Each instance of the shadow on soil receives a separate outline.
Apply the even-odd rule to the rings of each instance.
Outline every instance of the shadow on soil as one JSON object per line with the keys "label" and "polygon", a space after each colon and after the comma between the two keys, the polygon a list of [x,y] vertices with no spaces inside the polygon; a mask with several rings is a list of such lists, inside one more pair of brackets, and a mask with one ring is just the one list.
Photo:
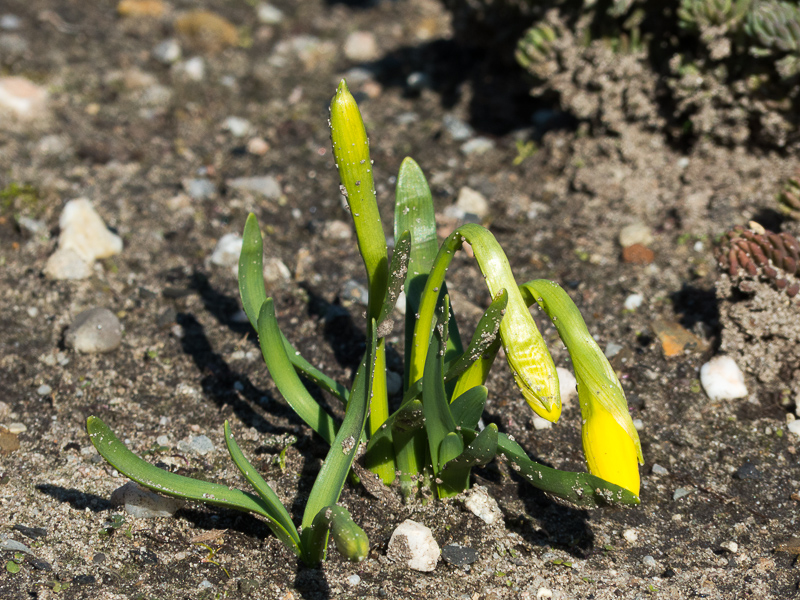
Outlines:
{"label": "shadow on soil", "polygon": [[514,62],[513,47],[507,52],[492,52],[452,39],[439,39],[418,45],[400,48],[365,66],[374,73],[377,80],[385,87],[403,88],[406,96],[412,97],[420,94],[423,88],[431,89],[440,96],[442,106],[446,109],[453,109],[461,100],[464,90],[470,89],[469,122],[479,133],[498,136],[520,130],[529,130],[534,138],[539,138],[547,131],[555,129],[575,130],[578,121],[561,111],[553,98],[533,98],[530,93],[531,82],[527,74]]}
{"label": "shadow on soil", "polygon": [[100,512],[112,508],[111,503],[106,499],[90,493],[86,493],[72,488],[68,488],[47,484],[41,484],[36,486],[37,490],[49,496],[62,503],[67,503],[74,509],[83,511],[88,508],[91,512]]}

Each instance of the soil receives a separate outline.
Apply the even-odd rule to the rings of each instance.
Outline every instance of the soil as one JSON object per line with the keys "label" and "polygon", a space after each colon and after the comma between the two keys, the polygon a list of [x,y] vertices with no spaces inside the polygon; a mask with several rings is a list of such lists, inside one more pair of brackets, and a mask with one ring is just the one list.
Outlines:
{"label": "soil", "polygon": [[[733,225],[756,220],[766,228],[798,234],[796,222],[784,222],[774,199],[785,179],[797,171],[798,157],[755,147],[724,148],[699,138],[691,147],[675,147],[660,131],[618,121],[611,134],[595,134],[556,107],[530,97],[524,74],[503,58],[476,53],[454,40],[448,13],[434,0],[397,0],[396,2],[276,1],[286,18],[277,25],[258,24],[251,4],[208,0],[202,5],[240,27],[241,47],[192,49],[184,43],[186,57],[206,49],[203,81],[189,81],[153,58],[150,50],[172,34],[173,15],[196,3],[176,1],[160,19],[120,18],[113,3],[6,0],[1,12],[18,15],[25,47],[0,57],[0,71],[23,76],[50,89],[50,118],[24,125],[0,122],[0,189],[29,184],[36,192],[5,202],[0,210],[0,398],[10,409],[2,424],[22,423],[27,430],[0,436],[0,538],[25,543],[32,554],[2,550],[0,598],[789,598],[797,595],[797,495],[800,491],[797,438],[787,430],[797,399],[781,390],[781,372],[767,379],[745,369],[749,397],[710,402],[698,383],[700,365],[726,345],[740,361],[771,356],[771,336],[754,335],[743,312],[771,310],[769,295],[733,310],[740,297],[714,291],[719,278],[712,241]],[[401,160],[409,154],[426,170],[439,214],[469,185],[491,203],[485,221],[505,249],[519,281],[548,277],[562,283],[580,308],[603,349],[609,342],[623,346],[614,358],[634,419],[642,419],[642,506],[577,510],[535,491],[501,464],[476,470],[474,479],[498,501],[505,521],[491,527],[464,508],[462,499],[404,506],[347,485],[342,500],[370,538],[371,554],[362,564],[346,563],[333,549],[321,569],[306,569],[256,517],[198,505],[182,508],[174,518],[136,519],[126,515],[112,527],[111,493],[125,482],[95,452],[84,430],[89,414],[102,417],[135,452],[192,476],[247,488],[225,453],[221,424],[228,419],[245,453],[272,483],[297,520],[326,445],[295,417],[273,385],[257,351],[253,332],[240,320],[237,281],[231,269],[208,262],[217,241],[226,233],[241,233],[247,213],[254,211],[266,233],[266,256],[281,258],[293,276],[269,289],[285,334],[309,361],[348,384],[363,348],[363,306],[346,299],[345,283],[365,280],[354,240],[336,241],[322,237],[327,222],[348,219],[339,195],[327,131],[327,105],[340,77],[348,76],[371,136],[378,200],[390,235],[394,179]],[[490,378],[486,419],[513,436],[531,455],[567,470],[583,470],[579,409],[574,399],[553,429],[533,430],[531,412],[499,363]],[[41,272],[54,249],[63,203],[86,196],[123,240],[126,248],[82,281],[48,281]],[[408,517],[431,528],[440,546],[456,543],[476,549],[479,558],[468,569],[441,562],[432,574],[408,570],[389,561],[384,552],[393,528]],[[79,355],[63,346],[63,331],[82,309],[109,306],[119,316],[125,331],[122,346],[109,354]],[[454,304],[466,332],[489,301],[477,264],[465,255],[456,256],[448,285],[461,293]],[[624,262],[617,236],[625,225],[641,221],[652,230],[652,264]],[[442,120],[451,113],[496,144],[484,154],[464,155]],[[356,74],[342,49],[349,32],[373,31],[380,52]],[[282,186],[282,197],[270,200],[225,185],[231,177],[273,174]],[[752,322],[795,328],[780,340],[796,343],[797,301],[774,295],[782,303],[774,318]],[[218,186],[210,200],[192,200],[185,194],[182,181],[207,176]],[[203,457],[178,451],[177,443],[194,435],[208,435],[217,450]],[[236,138],[222,126],[228,116],[246,117],[254,126],[253,136]],[[552,326],[541,323],[557,364],[569,366]],[[389,339],[395,351],[389,367],[400,371],[401,325]],[[261,157],[245,149],[249,137],[262,136],[270,148]],[[693,341],[677,354],[665,341],[675,331]],[[44,233],[18,226],[18,216],[45,223]],[[636,311],[625,310],[623,302],[633,292],[644,297]],[[162,451],[155,440],[167,435],[169,449]],[[283,468],[277,459],[290,439]]]}

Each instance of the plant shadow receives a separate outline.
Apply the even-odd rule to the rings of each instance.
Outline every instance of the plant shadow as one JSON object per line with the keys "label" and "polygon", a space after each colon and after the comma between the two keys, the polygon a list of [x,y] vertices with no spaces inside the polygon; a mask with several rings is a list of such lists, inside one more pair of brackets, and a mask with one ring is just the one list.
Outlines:
{"label": "plant shadow", "polygon": [[112,508],[112,504],[106,499],[94,494],[88,493],[72,488],[66,488],[59,486],[48,484],[38,484],[36,489],[60,502],[69,504],[72,508],[82,511],[88,509],[92,512],[100,512]]}

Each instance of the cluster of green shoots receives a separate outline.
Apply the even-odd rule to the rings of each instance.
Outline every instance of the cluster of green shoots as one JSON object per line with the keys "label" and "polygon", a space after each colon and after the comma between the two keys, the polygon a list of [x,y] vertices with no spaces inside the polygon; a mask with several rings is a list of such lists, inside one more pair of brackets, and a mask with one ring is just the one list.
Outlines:
{"label": "cluster of green shoots", "polygon": [[[390,262],[376,200],[368,141],[359,109],[343,80],[331,104],[330,125],[334,154],[369,280],[365,352],[349,390],[308,363],[283,335],[276,319],[273,300],[266,296],[263,275],[263,242],[255,215],[251,214],[245,225],[239,267],[239,286],[244,309],[258,335],[263,357],[276,386],[292,409],[330,448],[311,490],[298,528],[274,492],[240,450],[226,421],[223,432],[231,458],[257,494],[168,473],[131,454],[99,417],[88,417],[87,430],[97,451],[119,472],[157,493],[260,514],[277,537],[309,566],[325,559],[329,535],[345,558],[362,561],[370,547],[366,536],[347,510],[337,504],[354,461],[363,454],[364,464],[388,486],[399,477],[399,490],[407,502],[421,495],[449,498],[469,488],[471,470],[502,456],[520,476],[534,486],[577,505],[589,507],[607,503],[638,504],[640,447],[619,381],[589,332],[575,305],[558,285],[541,279],[517,286],[503,250],[490,232],[477,224],[462,225],[438,246],[431,193],[421,169],[411,158],[404,159],[397,180],[394,232],[396,241]],[[556,369],[528,308],[536,302],[551,318],[573,358],[583,418],[583,444],[591,474],[563,472],[532,461],[520,445],[493,424],[483,427],[481,417],[487,397],[486,379],[501,345],[521,392],[534,411],[553,422],[560,416],[561,404]],[[465,242],[470,244],[493,298],[466,347],[462,343],[446,290],[445,276],[454,254]],[[387,394],[386,337],[394,328],[392,316],[401,291],[405,293],[405,369],[402,402],[392,412]],[[314,384],[345,407],[344,419],[340,423],[313,397],[306,386]]]}

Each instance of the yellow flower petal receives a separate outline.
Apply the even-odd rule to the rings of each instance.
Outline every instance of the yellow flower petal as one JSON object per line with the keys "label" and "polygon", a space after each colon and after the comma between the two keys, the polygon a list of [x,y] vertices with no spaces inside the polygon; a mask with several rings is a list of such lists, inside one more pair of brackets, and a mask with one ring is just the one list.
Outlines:
{"label": "yellow flower petal", "polygon": [[583,418],[582,437],[584,452],[589,470],[594,475],[629,490],[638,495],[640,488],[640,479],[638,467],[638,452],[635,443],[628,434],[617,422],[612,415],[597,403],[581,399],[581,409]]}

